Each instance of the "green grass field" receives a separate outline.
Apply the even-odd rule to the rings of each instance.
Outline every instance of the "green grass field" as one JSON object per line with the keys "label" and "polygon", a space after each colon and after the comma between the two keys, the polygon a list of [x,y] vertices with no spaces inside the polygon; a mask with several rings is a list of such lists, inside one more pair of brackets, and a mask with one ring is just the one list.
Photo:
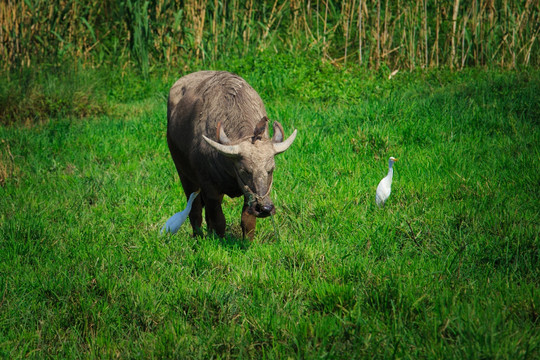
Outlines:
{"label": "green grass field", "polygon": [[[166,93],[176,76],[169,74],[146,86],[142,80],[120,82],[106,94],[108,111],[82,119],[68,115],[31,125],[14,124],[0,127],[0,358],[196,358],[341,359],[362,358],[531,359],[540,357],[539,225],[540,197],[539,159],[540,155],[540,71],[480,71],[399,73],[389,81],[386,74],[279,62],[273,68],[247,61],[230,65],[260,92],[271,118],[282,122],[287,136],[296,128],[299,134],[291,149],[277,158],[272,197],[275,203],[277,235],[270,219],[259,220],[254,242],[241,241],[239,224],[242,200],[226,198],[223,205],[228,225],[226,238],[193,238],[187,224],[174,236],[159,236],[159,230],[167,218],[184,207],[186,201],[166,145]],[[386,172],[389,155],[397,157],[392,194],[384,210],[375,207],[375,188]]]}

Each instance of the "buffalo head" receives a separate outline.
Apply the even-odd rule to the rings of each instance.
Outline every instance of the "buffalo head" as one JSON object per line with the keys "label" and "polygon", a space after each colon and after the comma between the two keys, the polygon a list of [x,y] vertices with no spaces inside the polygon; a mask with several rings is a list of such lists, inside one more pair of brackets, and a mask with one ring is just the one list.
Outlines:
{"label": "buffalo head", "polygon": [[265,116],[256,126],[252,135],[234,142],[229,139],[219,123],[217,127],[217,136],[218,142],[214,141],[203,135],[204,140],[217,151],[233,160],[237,180],[244,194],[246,209],[248,213],[257,217],[266,217],[275,213],[274,206],[269,196],[273,180],[274,156],[287,150],[296,138],[296,130],[285,140],[282,126],[276,120],[273,125],[274,133],[272,139],[267,138],[268,120]]}

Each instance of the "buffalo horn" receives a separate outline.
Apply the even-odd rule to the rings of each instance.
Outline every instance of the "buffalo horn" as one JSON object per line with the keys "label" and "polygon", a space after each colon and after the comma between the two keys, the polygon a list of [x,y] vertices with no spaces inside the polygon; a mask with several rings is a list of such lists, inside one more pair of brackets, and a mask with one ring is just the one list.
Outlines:
{"label": "buffalo horn", "polygon": [[285,141],[273,144],[275,154],[278,154],[283,152],[287,150],[293,142],[294,141],[297,134],[296,128],[293,132]]}
{"label": "buffalo horn", "polygon": [[223,127],[221,126],[221,122],[218,122],[217,129],[218,141],[222,144],[227,145],[231,145],[231,142],[225,133]]}
{"label": "buffalo horn", "polygon": [[235,157],[240,155],[240,149],[239,145],[224,145],[214,141],[210,139],[204,135],[202,135],[204,140],[217,151],[227,156]]}

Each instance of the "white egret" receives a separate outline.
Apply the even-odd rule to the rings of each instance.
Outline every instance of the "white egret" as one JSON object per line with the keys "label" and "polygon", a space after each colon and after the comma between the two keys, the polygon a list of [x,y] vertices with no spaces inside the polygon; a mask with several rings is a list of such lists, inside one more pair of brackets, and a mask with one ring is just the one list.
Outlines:
{"label": "white egret", "polygon": [[398,160],[393,157],[389,157],[389,168],[388,173],[379,183],[376,192],[376,203],[379,207],[383,207],[389,196],[390,196],[393,173],[393,163]]}
{"label": "white egret", "polygon": [[162,228],[160,232],[162,235],[164,231],[169,232],[172,234],[176,233],[187,218],[191,210],[193,202],[199,193],[200,191],[199,189],[197,192],[193,192],[190,196],[187,203],[186,207],[183,211],[176,213],[168,219],[166,223]]}

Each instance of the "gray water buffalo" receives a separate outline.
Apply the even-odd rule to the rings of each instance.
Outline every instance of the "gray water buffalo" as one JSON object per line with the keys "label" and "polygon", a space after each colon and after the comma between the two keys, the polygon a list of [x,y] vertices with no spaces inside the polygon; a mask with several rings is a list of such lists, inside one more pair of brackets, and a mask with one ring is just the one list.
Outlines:
{"label": "gray water buffalo", "polygon": [[296,137],[296,130],[285,141],[283,127],[276,120],[273,124],[273,136],[270,140],[268,133],[268,120],[265,108],[259,95],[245,80],[236,75],[221,71],[202,71],[187,75],[176,81],[169,92],[167,119],[167,142],[184,190],[186,197],[200,188],[202,194],[195,199],[189,217],[195,235],[201,235],[202,210],[205,206],[205,218],[209,232],[215,232],[219,237],[224,237],[226,222],[221,206],[224,194],[230,197],[244,196],[244,204],[241,217],[241,225],[244,238],[253,238],[255,230],[257,217],[262,218],[274,214],[275,209],[269,195],[272,187],[274,166],[274,156],[287,150]]}

